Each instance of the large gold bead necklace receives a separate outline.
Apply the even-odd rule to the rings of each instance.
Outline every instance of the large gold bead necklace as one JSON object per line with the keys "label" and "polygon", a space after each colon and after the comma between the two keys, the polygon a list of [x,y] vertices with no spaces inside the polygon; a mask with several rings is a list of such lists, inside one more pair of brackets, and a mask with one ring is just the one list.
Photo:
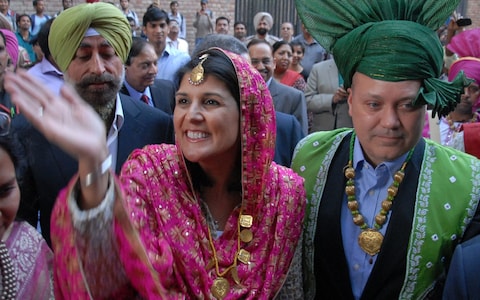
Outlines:
{"label": "large gold bead necklace", "polygon": [[[383,226],[387,220],[388,215],[391,209],[394,199],[398,192],[398,188],[404,177],[404,170],[413,153],[414,148],[411,149],[408,154],[400,169],[395,173],[393,182],[387,191],[387,195],[386,199],[382,201],[380,212],[375,217],[375,221],[373,227],[369,228],[359,210],[359,204],[356,198],[354,178],[355,178],[355,170],[353,167],[353,156],[354,148],[355,134],[353,132],[350,143],[349,161],[347,165],[344,169],[344,173],[347,180],[345,191],[347,198],[347,205],[353,217],[353,223],[361,228],[362,231],[358,238],[358,244],[363,251],[373,257],[375,255],[379,252],[383,241],[383,236],[379,231]],[[373,261],[371,257],[370,264]]]}

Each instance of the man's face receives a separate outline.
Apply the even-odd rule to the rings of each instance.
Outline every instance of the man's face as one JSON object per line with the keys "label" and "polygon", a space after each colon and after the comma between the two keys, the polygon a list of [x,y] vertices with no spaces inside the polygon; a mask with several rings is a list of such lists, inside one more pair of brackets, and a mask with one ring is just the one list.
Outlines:
{"label": "man's face", "polygon": [[166,21],[167,20],[161,19],[163,20],[148,22],[146,26],[143,27],[144,32],[146,35],[149,41],[153,44],[165,44],[167,35],[168,35],[169,31],[169,27]]}
{"label": "man's face", "polygon": [[241,39],[245,38],[246,34],[246,29],[244,25],[242,24],[237,24],[234,29],[234,35],[236,38],[241,40]]}
{"label": "man's face", "polygon": [[73,1],[71,0],[64,0],[62,1],[63,9],[65,10],[72,7],[73,5]]}
{"label": "man's face", "polygon": [[8,9],[9,5],[8,6],[8,1],[6,0],[0,0],[0,12],[4,13],[5,14]]}
{"label": "man's face", "polygon": [[249,54],[251,63],[259,72],[265,81],[266,83],[272,76],[275,66],[273,59],[271,47],[268,44],[262,43],[258,43],[260,44],[253,45],[249,47]]}
{"label": "man's face", "polygon": [[227,20],[223,19],[221,19],[216,22],[216,27],[215,29],[217,34],[228,34],[228,28],[229,24],[228,24]]}
{"label": "man's face", "polygon": [[30,18],[27,16],[22,16],[19,21],[17,25],[18,25],[19,29],[25,30],[29,30],[31,26]]}
{"label": "man's face", "polygon": [[480,99],[480,89],[479,85],[475,82],[474,82],[469,85],[469,86],[464,88],[464,94],[461,95],[461,100],[457,105],[455,108],[455,112],[460,113],[458,114],[468,115],[472,114],[473,110],[475,109],[474,106]]}
{"label": "man's face", "polygon": [[45,8],[44,1],[42,0],[38,0],[37,3],[37,5],[35,7],[37,13],[41,13],[43,12]]}
{"label": "man's face", "polygon": [[76,52],[74,57],[65,73],[65,80],[72,84],[78,93],[84,100],[95,108],[100,113],[108,106],[110,110],[114,107],[117,94],[123,81],[124,67],[121,59],[117,55],[113,47],[109,44],[107,40],[101,36],[90,36],[83,39]]}
{"label": "man's face", "polygon": [[424,125],[425,106],[413,106],[412,102],[416,97],[421,85],[421,81],[413,80],[391,82],[376,80],[358,72],[353,76],[352,87],[348,89],[349,94],[348,98],[349,112],[352,118],[353,125],[366,158],[375,167],[383,162],[395,160],[413,148],[420,139]]}
{"label": "man's face", "polygon": [[178,38],[179,31],[179,27],[178,23],[174,20],[171,20],[169,24],[169,34],[168,36],[173,39],[176,40],[177,36]]}
{"label": "man's face", "polygon": [[256,30],[257,33],[262,36],[266,34],[267,34],[270,29],[270,27],[267,21],[266,22],[266,18],[264,18],[260,20]]}
{"label": "man's face", "polygon": [[290,41],[290,40],[293,35],[293,26],[291,23],[287,22],[286,22],[281,25],[281,36],[283,40]]}
{"label": "man's face", "polygon": [[123,10],[124,10],[128,9],[129,5],[129,1],[127,0],[120,0],[120,5]]}
{"label": "man's face", "polygon": [[153,84],[157,73],[157,56],[155,50],[151,44],[146,44],[142,51],[140,52],[138,56],[131,58],[129,66],[125,66],[125,80],[136,90],[140,92],[144,92],[145,88]]}
{"label": "man's face", "polygon": [[178,9],[178,4],[176,3],[174,3],[170,5],[171,10],[172,14],[176,15],[175,14],[177,13]]}

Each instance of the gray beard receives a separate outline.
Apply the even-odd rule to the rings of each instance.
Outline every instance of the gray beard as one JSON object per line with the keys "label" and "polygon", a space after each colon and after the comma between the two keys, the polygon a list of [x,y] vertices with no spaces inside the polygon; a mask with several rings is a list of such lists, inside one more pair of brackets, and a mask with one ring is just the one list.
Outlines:
{"label": "gray beard", "polygon": [[123,68],[121,78],[114,78],[111,74],[110,76],[112,77],[111,86],[103,91],[99,92],[90,92],[86,87],[82,86],[82,82],[74,82],[70,79],[66,73],[64,73],[65,81],[73,85],[74,89],[83,100],[92,106],[92,107],[98,114],[103,121],[108,132],[113,122],[116,106],[116,101],[118,93],[124,80],[125,72]]}

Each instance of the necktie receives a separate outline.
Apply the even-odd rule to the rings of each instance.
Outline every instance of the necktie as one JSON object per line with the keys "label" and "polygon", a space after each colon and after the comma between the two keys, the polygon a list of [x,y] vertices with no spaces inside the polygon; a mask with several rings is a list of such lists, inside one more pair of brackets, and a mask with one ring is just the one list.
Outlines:
{"label": "necktie", "polygon": [[148,105],[149,105],[149,97],[147,95],[143,94],[142,93],[141,99],[142,101]]}

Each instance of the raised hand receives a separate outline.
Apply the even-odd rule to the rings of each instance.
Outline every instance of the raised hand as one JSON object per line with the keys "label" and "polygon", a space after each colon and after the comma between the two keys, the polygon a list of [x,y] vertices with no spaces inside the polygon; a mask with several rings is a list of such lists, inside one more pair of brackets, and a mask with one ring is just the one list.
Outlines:
{"label": "raised hand", "polygon": [[82,185],[79,203],[80,208],[87,209],[97,206],[103,198],[106,192],[108,184],[108,173],[100,174],[102,176],[95,176],[95,181],[85,186],[87,174],[96,174],[103,161],[110,155],[106,143],[106,129],[104,124],[92,107],[80,98],[73,88],[66,84],[62,88],[59,96],[54,94],[46,87],[41,84],[32,76],[20,69],[17,74],[9,72],[5,76],[5,88],[11,96],[12,102],[18,106],[21,112],[51,143],[55,144],[77,159],[79,164],[79,174]]}
{"label": "raised hand", "polygon": [[52,143],[57,145],[72,156],[78,159],[84,157],[91,157],[93,158],[106,149],[106,131],[105,126],[98,115],[91,106],[82,100],[74,90],[74,89],[67,84],[62,88],[60,96],[55,95],[47,88],[41,84],[32,76],[21,70],[19,70],[17,74],[13,73],[6,74],[5,81],[5,89],[10,93],[13,103],[19,107],[21,113]]}

